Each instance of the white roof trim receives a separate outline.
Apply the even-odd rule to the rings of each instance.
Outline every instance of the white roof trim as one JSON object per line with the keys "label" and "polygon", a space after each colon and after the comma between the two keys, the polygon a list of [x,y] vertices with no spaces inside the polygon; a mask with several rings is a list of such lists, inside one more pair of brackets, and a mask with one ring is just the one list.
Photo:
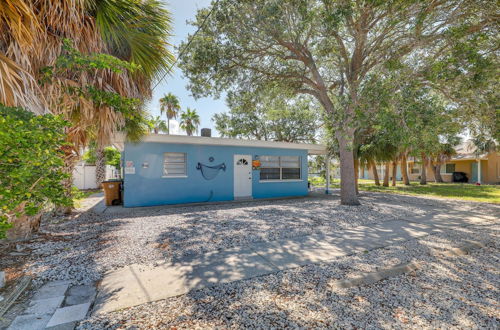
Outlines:
{"label": "white roof trim", "polygon": [[[271,148],[292,149],[307,150],[310,155],[319,155],[326,154],[326,146],[318,144],[292,143],[270,141],[254,140],[234,139],[214,137],[205,137],[178,135],[156,134],[151,134],[143,137],[141,142],[172,143],[179,144],[215,145],[220,146],[230,146],[253,147]],[[123,150],[125,140],[123,135],[116,135],[113,141],[113,145],[120,150]]]}

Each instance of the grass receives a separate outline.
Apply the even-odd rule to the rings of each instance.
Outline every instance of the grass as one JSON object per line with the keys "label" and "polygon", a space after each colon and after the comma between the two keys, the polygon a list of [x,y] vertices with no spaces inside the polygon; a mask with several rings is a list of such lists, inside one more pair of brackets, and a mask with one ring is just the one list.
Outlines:
{"label": "grass", "polygon": [[[430,182],[425,185],[421,185],[417,182],[412,182],[410,186],[406,186],[399,181],[396,186],[383,187],[375,185],[373,180],[367,180],[359,179],[359,189],[362,191],[366,191],[392,193],[419,196],[430,196],[481,202],[495,203],[500,204],[500,185],[485,185],[477,186],[472,184],[454,183],[438,183]],[[340,184],[339,180],[334,180],[330,186],[334,188],[339,188]]]}
{"label": "grass", "polygon": [[91,195],[95,193],[97,193],[101,191],[100,189],[80,190],[78,189],[79,188],[73,187],[73,203],[75,207],[79,207],[82,200],[86,199],[87,198]]}

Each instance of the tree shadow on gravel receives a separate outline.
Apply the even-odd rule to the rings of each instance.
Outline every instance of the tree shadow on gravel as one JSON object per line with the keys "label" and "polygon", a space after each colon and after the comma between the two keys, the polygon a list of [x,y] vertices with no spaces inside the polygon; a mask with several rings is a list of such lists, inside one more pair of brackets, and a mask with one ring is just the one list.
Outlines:
{"label": "tree shadow on gravel", "polygon": [[[100,315],[93,321],[108,327],[171,328],[283,328],[288,327],[315,328],[495,328],[498,324],[498,310],[500,282],[498,252],[498,230],[480,230],[475,226],[450,229],[436,240],[414,240],[365,253],[334,259],[328,262],[300,267],[247,280],[222,284],[200,290],[191,291],[186,295],[131,308],[125,311]],[[331,282],[409,261],[418,261],[421,267],[416,272],[387,279],[375,284],[348,289],[336,289],[331,286]],[[442,244],[458,246],[467,239],[482,240],[487,246],[464,256],[440,256]]]}
{"label": "tree shadow on gravel", "polygon": [[[385,249],[340,258],[355,258],[359,265],[354,267],[347,261],[335,261],[317,266],[306,266],[284,272],[274,269],[274,273],[269,276],[268,264],[249,250],[236,244],[236,249],[240,248],[243,260],[235,264],[231,254],[221,256],[213,253],[196,253],[173,261],[174,265],[189,261],[199,266],[197,270],[185,275],[185,280],[193,290],[214,283],[220,283],[214,287],[191,292],[184,296],[163,301],[167,305],[174,302],[188,305],[190,312],[180,313],[179,317],[168,316],[169,321],[163,324],[170,326],[187,326],[189,322],[211,322],[230,327],[278,327],[282,325],[306,327],[327,327],[337,325],[344,327],[387,327],[389,323],[404,327],[418,321],[432,327],[429,320],[442,318],[440,325],[461,325],[464,321],[449,302],[453,301],[473,316],[488,323],[492,319],[470,301],[460,299],[464,289],[475,277],[486,283],[499,280],[494,268],[485,270],[472,268],[465,277],[452,278],[452,274],[458,274],[462,266],[457,261],[430,257],[434,252],[428,245],[413,240],[402,245],[409,244],[400,255],[380,257],[373,262],[364,259]],[[183,221],[191,224],[186,228],[172,228],[180,238],[191,239],[193,244],[204,236],[217,237],[218,232],[213,232],[221,220],[217,214],[210,214],[221,209],[237,210],[253,214],[248,205],[257,206],[253,203],[196,207],[160,210],[162,215],[183,214]],[[332,289],[329,285],[329,280],[340,279],[353,273],[384,267],[419,259],[425,259],[426,266],[414,276],[403,276],[403,288],[398,282],[400,277],[365,287],[339,291]],[[466,233],[469,227],[456,228],[457,225],[474,226],[476,222],[464,219],[464,211],[480,220],[484,213],[480,205],[466,206],[451,203],[451,207],[433,201],[428,206],[427,212],[420,217],[412,217],[401,230],[414,231],[427,224],[437,211],[442,222],[435,233],[447,231],[459,235],[461,231]],[[375,231],[370,237],[360,236],[341,248],[345,253],[357,252],[358,242],[377,238]],[[257,205],[285,205],[291,209],[297,202],[259,202]],[[241,282],[227,283],[241,279],[240,275],[250,271],[254,272],[252,276],[263,276]],[[250,215],[241,226],[244,234],[251,230],[252,222]],[[300,260],[303,256],[300,249],[286,251],[290,256]],[[204,266],[212,261],[218,257],[217,272]],[[415,205],[415,197],[399,196],[388,201],[402,202],[409,197]],[[287,209],[292,218],[300,218],[304,213]],[[171,234],[158,232],[158,245]],[[480,237],[484,241],[494,241],[495,234],[487,234]],[[209,212],[210,216],[200,219],[198,212]],[[414,295],[420,291],[427,291],[428,297]],[[200,226],[211,228],[200,233]],[[318,215],[328,211],[313,210]],[[479,264],[473,260],[467,264],[474,265]],[[420,283],[419,276],[424,276],[424,281]],[[493,291],[493,297],[498,296],[498,291]],[[376,203],[377,197],[369,196]],[[132,217],[145,217],[136,214]],[[430,271],[433,275],[424,275]],[[433,271],[438,266],[439,272]]]}

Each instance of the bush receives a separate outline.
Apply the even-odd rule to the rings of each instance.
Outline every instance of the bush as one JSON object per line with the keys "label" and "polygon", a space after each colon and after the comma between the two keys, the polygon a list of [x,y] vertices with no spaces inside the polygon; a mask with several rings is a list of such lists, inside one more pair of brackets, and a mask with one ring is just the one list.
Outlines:
{"label": "bush", "polygon": [[47,205],[67,205],[72,202],[66,197],[62,182],[67,176],[63,171],[64,165],[62,148],[67,146],[65,131],[66,122],[57,116],[49,115],[37,116],[32,113],[20,108],[7,107],[0,104],[0,238],[4,238],[7,231],[15,221],[23,217],[36,215]]}

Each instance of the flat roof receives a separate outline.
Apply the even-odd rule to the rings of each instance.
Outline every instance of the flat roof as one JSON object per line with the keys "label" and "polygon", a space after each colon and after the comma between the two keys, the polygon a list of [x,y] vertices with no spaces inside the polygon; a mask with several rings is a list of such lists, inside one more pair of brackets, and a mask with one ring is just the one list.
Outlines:
{"label": "flat roof", "polygon": [[[256,147],[267,148],[296,149],[303,150],[307,150],[309,155],[321,155],[326,154],[326,146],[319,144],[296,143],[256,140],[234,139],[229,138],[211,137],[192,136],[180,135],[156,134],[150,134],[145,136],[144,136],[140,142],[172,143],[173,144],[186,144],[226,146]],[[123,150],[125,139],[123,134],[114,136],[113,145],[120,150]]]}

